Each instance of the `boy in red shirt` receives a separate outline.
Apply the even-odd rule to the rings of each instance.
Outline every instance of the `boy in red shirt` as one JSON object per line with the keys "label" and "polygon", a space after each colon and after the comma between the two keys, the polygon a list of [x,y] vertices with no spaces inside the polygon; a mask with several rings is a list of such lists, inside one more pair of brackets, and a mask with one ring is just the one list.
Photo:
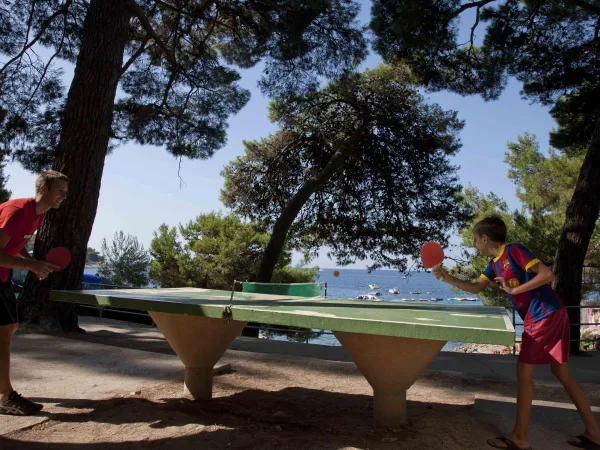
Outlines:
{"label": "boy in red shirt", "polygon": [[44,213],[53,208],[58,208],[67,196],[68,178],[60,172],[52,171],[45,171],[38,176],[35,183],[36,197],[11,200],[0,205],[0,414],[17,415],[30,415],[39,412],[43,406],[32,402],[19,395],[12,387],[9,375],[11,337],[18,327],[17,302],[12,283],[12,269],[26,269],[36,274],[41,281],[59,267],[45,261],[34,260],[25,249],[26,244],[41,225],[44,217]]}
{"label": "boy in red shirt", "polygon": [[439,266],[433,269],[436,278],[449,283],[465,291],[477,294],[489,284],[497,285],[506,292],[525,324],[517,368],[518,391],[516,424],[510,435],[487,440],[489,445],[496,448],[515,450],[529,449],[528,428],[534,392],[533,374],[535,365],[550,365],[552,372],[562,384],[580,413],[585,425],[585,433],[568,442],[573,446],[590,450],[600,450],[600,431],[583,391],[568,369],[567,363],[569,355],[569,320],[564,303],[549,285],[554,279],[554,273],[524,246],[517,243],[506,243],[506,226],[499,216],[490,216],[477,223],[473,230],[476,247],[481,254],[494,257],[478,281],[473,283],[457,279]]}

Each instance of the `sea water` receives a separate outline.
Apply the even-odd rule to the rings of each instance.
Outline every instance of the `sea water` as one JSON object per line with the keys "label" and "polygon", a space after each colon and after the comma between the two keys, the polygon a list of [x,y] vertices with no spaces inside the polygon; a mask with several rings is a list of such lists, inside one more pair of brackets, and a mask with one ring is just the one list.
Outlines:
{"label": "sea water", "polygon": [[[322,269],[318,274],[317,282],[327,283],[327,298],[356,299],[358,295],[371,293],[375,291],[382,293],[378,298],[384,302],[397,302],[404,298],[417,299],[415,303],[434,304],[444,304],[456,306],[464,306],[483,305],[481,298],[476,295],[455,289],[450,284],[438,281],[432,273],[423,271],[404,273],[392,270],[385,270],[369,271],[362,269]],[[339,341],[331,334],[327,333],[308,339],[308,343],[339,346]],[[450,351],[462,344],[461,342],[448,342],[441,351]],[[269,339],[288,340],[287,335],[269,334]],[[418,299],[437,298],[437,302],[419,302]],[[399,293],[395,294],[388,293],[391,288],[396,288]],[[461,301],[456,298],[476,299],[471,301]],[[379,289],[370,289],[370,284],[377,285]],[[517,315],[516,324],[523,323]],[[334,271],[338,271],[339,275],[334,277]],[[517,327],[517,336],[521,330]]]}

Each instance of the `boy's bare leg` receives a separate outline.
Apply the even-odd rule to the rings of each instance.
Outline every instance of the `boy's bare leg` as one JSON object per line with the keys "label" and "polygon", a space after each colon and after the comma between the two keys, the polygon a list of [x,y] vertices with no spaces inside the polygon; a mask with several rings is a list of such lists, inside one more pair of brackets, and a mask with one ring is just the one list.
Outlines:
{"label": "boy's bare leg", "polygon": [[532,403],[534,396],[534,365],[519,362],[517,365],[517,379],[518,383],[517,404],[517,414],[515,426],[509,438],[521,448],[527,448],[530,446],[528,438],[529,424],[531,415]]}
{"label": "boy's bare leg", "polygon": [[[518,362],[517,367],[517,413],[516,422],[512,432],[506,437],[522,449],[526,449],[530,447],[528,436],[529,424],[531,413],[532,403],[534,395],[534,381],[533,374],[535,365]],[[493,440],[496,448],[506,448],[505,444],[497,440]]]}
{"label": "boy's bare leg", "polygon": [[567,392],[580,414],[585,426],[584,436],[600,445],[600,429],[596,421],[583,390],[569,371],[567,363],[551,365],[552,372],[561,383]]}
{"label": "boy's bare leg", "polygon": [[10,380],[10,348],[13,334],[17,327],[14,323],[7,325],[0,325],[0,402],[6,401],[13,390]]}
{"label": "boy's bare leg", "polygon": [[29,415],[36,414],[43,409],[43,405],[30,401],[14,391],[10,381],[10,350],[13,333],[17,328],[16,324],[0,325],[0,415]]}

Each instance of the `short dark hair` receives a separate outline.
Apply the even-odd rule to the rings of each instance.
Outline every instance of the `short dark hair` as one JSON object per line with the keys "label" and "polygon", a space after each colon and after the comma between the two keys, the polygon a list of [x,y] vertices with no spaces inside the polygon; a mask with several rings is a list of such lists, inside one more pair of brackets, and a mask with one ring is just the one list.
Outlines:
{"label": "short dark hair", "polygon": [[35,184],[36,194],[40,192],[41,185],[46,185],[48,189],[52,189],[52,181],[59,179],[64,181],[69,182],[69,180],[67,176],[57,171],[51,170],[47,170],[40,173],[36,179]]}
{"label": "short dark hair", "polygon": [[507,229],[505,224],[499,215],[490,215],[476,223],[473,229],[473,233],[479,236],[487,235],[492,241],[504,243],[507,239]]}

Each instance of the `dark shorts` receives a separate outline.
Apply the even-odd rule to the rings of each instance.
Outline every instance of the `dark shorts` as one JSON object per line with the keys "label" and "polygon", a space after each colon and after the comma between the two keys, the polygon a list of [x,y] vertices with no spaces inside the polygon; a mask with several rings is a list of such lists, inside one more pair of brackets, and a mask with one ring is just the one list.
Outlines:
{"label": "dark shorts", "polygon": [[548,365],[561,364],[567,362],[569,358],[570,328],[569,319],[566,308],[561,308],[536,323],[528,319],[528,315],[524,321],[524,332],[522,336],[522,343],[519,358],[519,362],[540,365]]}
{"label": "dark shorts", "polygon": [[12,276],[8,280],[5,284],[0,281],[0,326],[18,323],[17,306],[17,301],[14,289],[12,283]]}

